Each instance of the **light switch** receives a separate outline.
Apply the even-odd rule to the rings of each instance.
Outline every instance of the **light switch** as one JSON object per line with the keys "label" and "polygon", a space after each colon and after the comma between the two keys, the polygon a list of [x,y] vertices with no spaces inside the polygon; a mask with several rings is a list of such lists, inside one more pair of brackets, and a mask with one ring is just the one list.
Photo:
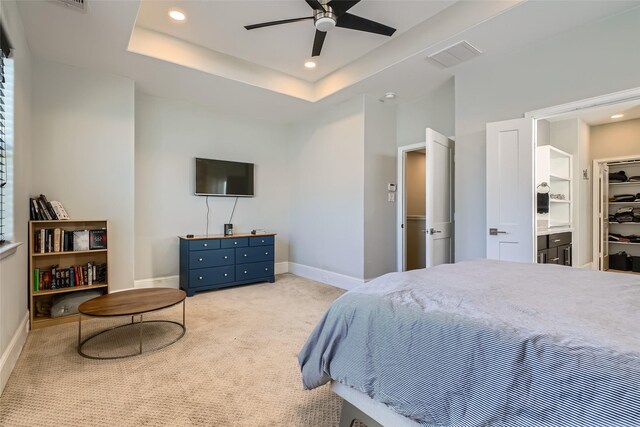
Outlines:
{"label": "light switch", "polygon": [[395,193],[391,192],[389,192],[388,195],[388,202],[395,202]]}

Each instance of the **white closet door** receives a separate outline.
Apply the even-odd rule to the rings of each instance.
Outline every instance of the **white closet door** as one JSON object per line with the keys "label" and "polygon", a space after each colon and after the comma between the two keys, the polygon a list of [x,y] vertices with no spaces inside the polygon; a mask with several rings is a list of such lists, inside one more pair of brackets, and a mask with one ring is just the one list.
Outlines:
{"label": "white closet door", "polygon": [[599,203],[598,217],[599,223],[599,270],[608,270],[609,266],[609,246],[608,242],[609,230],[609,168],[607,164],[601,163],[599,166],[599,175],[598,179],[599,187],[599,195],[598,199]]}
{"label": "white closet door", "polygon": [[499,122],[487,123],[486,194],[487,216],[487,258],[510,261],[535,262],[534,239],[535,232],[534,175],[533,165],[534,161],[533,120],[526,118]]}

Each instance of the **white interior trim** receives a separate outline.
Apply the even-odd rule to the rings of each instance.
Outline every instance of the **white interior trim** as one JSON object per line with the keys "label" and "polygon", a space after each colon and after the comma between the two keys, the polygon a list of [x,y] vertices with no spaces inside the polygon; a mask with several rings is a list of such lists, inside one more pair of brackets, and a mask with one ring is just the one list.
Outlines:
{"label": "white interior trim", "polygon": [[5,386],[16,363],[24,345],[25,344],[29,329],[29,312],[26,311],[6,350],[4,352],[0,358],[0,393],[1,395]]}
{"label": "white interior trim", "polygon": [[1,260],[15,253],[20,245],[22,245],[22,242],[11,242],[6,244],[0,245],[0,260]]}
{"label": "white interior trim", "polygon": [[289,264],[289,272],[296,275],[316,281],[334,286],[342,289],[349,290],[353,289],[361,284],[366,283],[364,279],[357,278],[309,266],[291,262]]}
{"label": "white interior trim", "polygon": [[406,153],[414,150],[426,149],[426,141],[398,147],[397,162],[397,186],[396,190],[397,198],[397,209],[396,226],[397,234],[396,238],[397,256],[397,271],[401,272],[406,270],[406,228],[401,225],[404,223],[404,213],[406,209],[405,184],[405,167]]}
{"label": "white interior trim", "polygon": [[585,110],[591,108],[614,104],[635,100],[640,100],[640,87],[630,89],[599,96],[541,109],[525,113],[525,118],[532,118],[537,120],[551,117],[575,111]]}

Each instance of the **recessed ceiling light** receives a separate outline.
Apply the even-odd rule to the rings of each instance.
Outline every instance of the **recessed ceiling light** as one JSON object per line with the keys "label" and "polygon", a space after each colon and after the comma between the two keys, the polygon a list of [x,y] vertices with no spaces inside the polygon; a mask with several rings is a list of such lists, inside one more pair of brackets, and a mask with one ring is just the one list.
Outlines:
{"label": "recessed ceiling light", "polygon": [[186,15],[182,12],[178,10],[173,9],[169,11],[169,16],[174,20],[179,21],[183,21],[186,19]]}
{"label": "recessed ceiling light", "polygon": [[307,69],[311,69],[315,68],[317,64],[312,60],[307,60],[304,64],[304,65]]}
{"label": "recessed ceiling light", "polygon": [[385,92],[384,98],[388,100],[391,100],[396,98],[396,94],[393,92],[387,92],[386,94]]}
{"label": "recessed ceiling light", "polygon": [[620,118],[624,116],[624,114],[615,114],[617,115],[613,115],[612,114],[611,119],[616,119]]}

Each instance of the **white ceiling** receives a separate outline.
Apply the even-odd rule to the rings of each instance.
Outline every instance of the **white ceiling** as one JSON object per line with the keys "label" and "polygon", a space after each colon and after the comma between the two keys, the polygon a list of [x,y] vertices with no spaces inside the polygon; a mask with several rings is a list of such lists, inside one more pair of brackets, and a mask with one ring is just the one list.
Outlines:
{"label": "white ceiling", "polygon": [[[193,39],[187,41],[162,32],[146,30],[136,24],[138,13],[144,11],[139,0],[102,1],[89,0],[87,13],[81,13],[49,0],[18,1],[31,52],[36,56],[76,66],[123,76],[136,81],[136,90],[155,95],[194,102],[227,114],[241,115],[272,122],[287,123],[307,117],[356,95],[367,94],[380,98],[387,90],[398,93],[397,102],[406,102],[425,95],[452,77],[459,67],[473,66],[475,59],[446,70],[426,60],[426,56],[461,40],[467,40],[482,51],[481,61],[489,61],[492,56],[523,47],[535,41],[637,6],[639,1],[550,1],[490,0],[457,2],[429,18],[426,6],[423,21],[379,45],[364,43],[361,48],[368,51],[313,83],[275,69],[275,64],[252,62],[265,52],[249,51],[252,56],[240,59],[234,49],[230,49],[233,39],[224,43],[227,54],[205,46],[213,41]],[[192,0],[178,5],[190,14],[185,25],[189,25],[195,17],[187,9],[193,2],[218,14],[226,21],[228,7],[237,20],[240,7],[230,3],[248,3],[242,0],[232,2]],[[293,1],[262,0],[250,4],[265,4],[264,8],[251,7],[252,20],[240,24],[270,20],[274,17],[272,9],[292,5]],[[365,17],[383,20],[372,13],[376,10],[389,10],[389,5],[406,2],[389,0],[363,0],[362,10],[353,9]],[[157,2],[165,6],[179,4],[168,0]],[[410,24],[405,15],[401,24],[408,28]],[[344,49],[358,50],[360,45],[355,44]],[[367,12],[366,2],[376,3]],[[431,0],[413,0],[428,5]]]}
{"label": "white ceiling", "polygon": [[[304,61],[310,57],[315,33],[313,20],[268,27],[246,31],[245,25],[313,15],[312,10],[304,0],[256,1],[162,1],[142,0],[135,25],[148,29],[285,73],[307,81],[314,82],[389,41],[389,37],[353,30],[337,28],[328,33],[320,57],[316,59],[317,67],[312,70],[304,69]],[[391,38],[396,38],[407,30],[435,15],[456,1],[414,1],[399,0],[393,1],[363,0],[348,12],[391,26],[397,30]],[[187,21],[178,22],[168,18],[168,11],[174,8],[184,11]]]}

